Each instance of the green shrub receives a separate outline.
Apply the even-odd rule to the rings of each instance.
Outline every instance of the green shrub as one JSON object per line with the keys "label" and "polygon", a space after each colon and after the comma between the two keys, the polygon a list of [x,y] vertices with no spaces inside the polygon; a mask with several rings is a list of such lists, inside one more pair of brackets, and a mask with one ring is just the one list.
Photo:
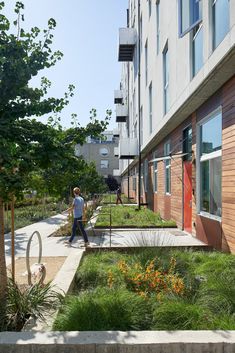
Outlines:
{"label": "green shrub", "polygon": [[79,297],[69,297],[62,311],[58,316],[54,324],[53,330],[68,331],[74,330],[85,331],[91,331],[96,330],[100,331],[105,330],[144,330],[150,327],[152,319],[150,306],[146,304],[145,299],[142,298],[124,289],[116,289],[98,288],[94,291],[90,292],[89,291],[83,292]]}
{"label": "green shrub", "polygon": [[210,313],[205,312],[200,306],[193,303],[188,303],[178,298],[171,301],[169,297],[168,299],[156,306],[156,307],[153,313],[153,323],[152,330],[192,330],[207,329],[206,324],[207,320],[210,324]]}
{"label": "green shrub", "polygon": [[97,286],[107,286],[109,273],[111,270],[114,277],[114,281],[115,285],[124,285],[123,277],[118,268],[117,263],[124,258],[124,255],[117,252],[103,252],[102,251],[85,257],[82,264],[79,268],[76,274],[76,281],[78,289],[83,289],[94,288]]}

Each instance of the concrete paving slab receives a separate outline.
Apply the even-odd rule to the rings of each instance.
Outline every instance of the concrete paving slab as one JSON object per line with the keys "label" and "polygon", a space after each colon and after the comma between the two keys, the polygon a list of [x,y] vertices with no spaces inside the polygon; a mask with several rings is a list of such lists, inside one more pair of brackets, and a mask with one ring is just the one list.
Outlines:
{"label": "concrete paving slab", "polygon": [[157,246],[155,247],[164,246],[206,246],[205,244],[196,238],[189,234],[177,229],[120,229],[116,229],[111,231],[111,241],[110,238],[110,229],[99,231],[95,230],[97,236],[95,237],[90,236],[90,240],[95,243],[102,247],[107,247],[111,245],[113,247],[127,247],[150,246]]}

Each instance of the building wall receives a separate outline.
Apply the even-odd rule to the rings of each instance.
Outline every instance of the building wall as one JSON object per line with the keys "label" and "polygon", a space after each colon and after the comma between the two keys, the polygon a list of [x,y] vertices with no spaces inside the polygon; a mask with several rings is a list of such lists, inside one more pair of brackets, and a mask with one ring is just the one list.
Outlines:
{"label": "building wall", "polygon": [[234,218],[235,212],[235,76],[223,87],[222,91],[223,109],[222,107],[223,115],[223,128],[222,137],[223,141],[222,154],[222,220],[222,229],[223,235],[222,246],[225,250],[228,246],[235,253],[235,216]]}
{"label": "building wall", "polygon": [[[185,128],[190,125],[192,126],[192,209],[192,234],[204,242],[218,249],[235,253],[235,220],[234,216],[235,208],[235,75],[203,105],[171,133],[160,143],[154,147],[147,157],[150,162],[153,157],[153,152],[157,151],[158,157],[163,156],[163,146],[166,141],[170,140],[173,147],[173,153],[182,153],[182,135]],[[215,110],[221,106],[222,108],[222,217],[221,221],[211,218],[203,216],[197,212],[197,190],[198,186],[196,173],[197,171],[197,148],[196,137],[197,125],[200,121]],[[147,202],[149,207],[155,212],[159,212],[164,219],[174,219],[180,228],[184,229],[183,218],[183,177],[182,158],[171,159],[171,195],[165,195],[165,176],[164,161],[158,161],[158,188],[156,193],[153,189],[153,164],[149,163],[148,184],[148,192],[144,192],[143,202]],[[130,194],[137,199],[137,194],[132,188],[132,184],[130,181]],[[152,204],[148,202],[148,198],[148,194],[152,197]],[[125,183],[124,193],[127,189],[127,178],[125,178]]]}
{"label": "building wall", "polygon": [[[164,156],[164,143],[169,139],[174,153],[182,153],[182,137],[183,129],[191,124],[192,132],[192,234],[206,243],[212,245],[217,249],[235,252],[235,221],[234,217],[235,205],[235,100],[235,0],[229,0],[230,12],[229,31],[219,45],[213,50],[212,45],[212,16],[211,7],[212,1],[206,0],[201,0],[203,8],[202,16],[203,32],[203,65],[196,75],[192,78],[192,31],[180,38],[178,34],[178,1],[160,0],[160,31],[159,54],[156,47],[156,2],[152,0],[152,11],[150,17],[148,11],[149,1],[140,1],[140,15],[142,19],[142,46],[140,61],[140,92],[138,92],[138,78],[136,65],[138,46],[137,42],[133,62],[124,64],[122,80],[124,88],[130,91],[127,95],[129,106],[129,117],[128,124],[120,124],[121,135],[132,137],[137,123],[137,128],[143,135],[143,142],[141,146],[142,164],[147,158],[149,162],[147,188],[144,184],[141,201],[156,212],[159,212],[164,219],[174,219],[180,228],[184,228],[183,210],[184,206],[183,202],[184,192],[182,159],[178,158],[171,159],[171,195],[166,195],[165,190],[165,169],[163,160],[158,162],[158,190],[154,193],[153,184],[153,163],[150,162],[157,150],[157,157]],[[205,216],[199,209],[198,150],[197,141],[198,123],[218,107],[222,107],[222,217]],[[163,52],[167,42],[169,50],[169,111],[164,115],[163,102]],[[130,181],[129,194],[138,201],[138,158],[133,161],[129,161]],[[138,30],[137,1],[129,0],[130,14],[130,25]],[[122,161],[121,169],[123,176],[123,189],[127,193],[127,161]],[[150,131],[149,106],[149,87],[152,83],[152,131]],[[145,50],[146,42],[148,46],[148,77],[146,82],[145,71],[146,67]],[[138,94],[143,115],[143,125],[139,126]],[[136,176],[136,190],[133,190],[132,181]],[[129,81],[126,79],[129,71]]]}

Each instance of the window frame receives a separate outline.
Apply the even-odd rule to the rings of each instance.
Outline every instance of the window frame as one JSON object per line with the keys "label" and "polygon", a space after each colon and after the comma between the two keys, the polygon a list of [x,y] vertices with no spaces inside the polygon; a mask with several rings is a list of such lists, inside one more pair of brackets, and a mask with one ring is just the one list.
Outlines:
{"label": "window frame", "polygon": [[211,11],[212,29],[212,53],[217,48],[224,39],[229,32],[230,26],[230,0],[228,0],[229,11],[228,16],[229,23],[228,24],[228,30],[222,39],[216,45],[215,40],[215,22],[216,24],[215,17],[215,4],[220,0],[210,0]]}
{"label": "window frame", "polygon": [[[185,36],[188,33],[196,26],[202,22],[202,13],[200,18],[200,7],[199,9],[199,19],[191,24],[189,26],[187,29],[183,31],[182,28],[182,0],[178,0],[178,26],[179,38],[181,38]],[[199,3],[203,0],[195,0],[195,2]],[[192,9],[190,7],[190,16],[191,14]],[[201,5],[202,7],[202,2]],[[200,6],[200,4],[198,5]]]}
{"label": "window frame", "polygon": [[195,28],[196,30],[197,26],[195,26],[191,33],[191,79],[193,79],[201,69],[203,67],[204,63],[203,49],[204,49],[204,43],[203,39],[205,38],[202,38],[202,64],[198,70],[197,72],[195,69],[195,56],[195,40],[198,35],[199,35],[200,31],[202,31],[202,37],[204,37],[203,34],[203,24],[201,23],[199,23],[197,31],[194,35],[194,30]]}
{"label": "window frame", "polygon": [[156,4],[156,52],[158,56],[160,49],[160,1],[157,1]]}
{"label": "window frame", "polygon": [[[107,159],[101,159],[100,162],[100,169],[108,169],[109,167],[109,160]],[[107,162],[107,166],[102,167],[102,162]]]}
{"label": "window frame", "polygon": [[150,19],[152,12],[152,1],[150,0],[148,0],[148,16]]}
{"label": "window frame", "polygon": [[147,87],[148,81],[148,39],[146,39],[145,46],[145,84]]}
{"label": "window frame", "polygon": [[[153,188],[154,193],[157,193],[158,191],[158,163],[159,162],[155,161],[153,163]],[[157,158],[157,152],[156,150],[153,154],[153,159]]]}
{"label": "window frame", "polygon": [[[218,157],[222,157],[222,123],[221,126],[221,149],[205,154],[201,155],[201,129],[202,125],[203,125],[214,118],[220,113],[221,115],[221,122],[222,120],[222,108],[220,105],[218,108],[208,114],[207,116],[197,123],[197,134],[196,139],[197,149],[196,162],[198,166],[198,168],[196,168],[196,179],[197,193],[196,191],[197,197],[197,214],[208,218],[216,220],[220,222],[222,221],[222,213],[221,216],[215,215],[205,211],[201,210],[201,163],[207,161],[218,158]],[[221,207],[222,205],[222,184],[221,186]],[[221,173],[222,173],[222,160],[221,162]],[[222,178],[222,174],[221,174],[221,178]]]}
{"label": "window frame", "polygon": [[151,135],[153,131],[153,101],[152,96],[153,98],[153,93],[152,80],[149,85],[149,93],[148,91],[149,95],[149,134]]}
{"label": "window frame", "polygon": [[[163,101],[164,115],[166,115],[169,110],[169,56],[168,39],[164,47],[163,54]],[[166,55],[167,53],[167,57]]]}
{"label": "window frame", "polygon": [[[171,159],[169,158],[164,160],[164,174],[165,190],[165,194],[167,195],[171,195]],[[170,153],[171,148],[171,144],[170,140],[169,140],[164,143],[164,156],[166,156],[167,157]],[[168,175],[167,170],[169,170],[169,190],[167,190],[167,179]],[[169,153],[168,150],[168,148],[169,149]],[[169,145],[169,148],[168,147]]]}

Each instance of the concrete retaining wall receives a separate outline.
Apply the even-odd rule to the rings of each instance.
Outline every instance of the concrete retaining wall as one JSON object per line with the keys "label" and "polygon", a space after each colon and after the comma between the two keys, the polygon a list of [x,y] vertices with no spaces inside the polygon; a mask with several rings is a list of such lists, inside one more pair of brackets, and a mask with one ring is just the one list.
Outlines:
{"label": "concrete retaining wall", "polygon": [[107,331],[103,332],[28,332],[16,333],[8,332],[0,333],[0,352],[3,353],[95,353],[183,353],[235,353],[235,331],[174,331],[170,332],[162,331],[143,331],[139,332],[133,331],[124,332],[118,331]]}

